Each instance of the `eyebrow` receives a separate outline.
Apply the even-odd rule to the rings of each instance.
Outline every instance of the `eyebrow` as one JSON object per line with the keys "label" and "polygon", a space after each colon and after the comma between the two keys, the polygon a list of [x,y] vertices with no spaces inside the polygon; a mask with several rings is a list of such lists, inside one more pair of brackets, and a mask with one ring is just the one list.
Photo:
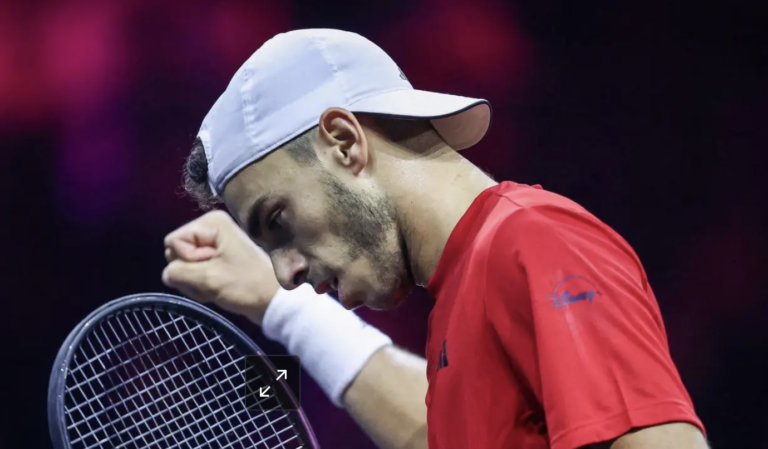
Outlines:
{"label": "eyebrow", "polygon": [[249,208],[245,219],[246,229],[253,239],[258,239],[261,233],[260,218],[262,216],[264,207],[272,192],[268,192],[257,198]]}

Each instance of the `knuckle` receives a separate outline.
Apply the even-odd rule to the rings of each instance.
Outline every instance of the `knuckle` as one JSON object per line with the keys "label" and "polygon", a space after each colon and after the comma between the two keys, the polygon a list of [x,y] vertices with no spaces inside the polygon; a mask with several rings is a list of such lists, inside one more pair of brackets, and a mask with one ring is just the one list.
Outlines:
{"label": "knuckle", "polygon": [[162,277],[164,282],[171,285],[176,285],[183,284],[184,272],[183,262],[179,260],[175,260],[170,262],[163,271]]}
{"label": "knuckle", "polygon": [[165,285],[169,285],[170,286],[174,284],[175,279],[171,265],[169,265],[163,270],[162,275],[162,280]]}
{"label": "knuckle", "polygon": [[192,223],[188,223],[178,228],[172,232],[167,235],[164,239],[164,245],[167,247],[173,246],[177,242],[192,231]]}

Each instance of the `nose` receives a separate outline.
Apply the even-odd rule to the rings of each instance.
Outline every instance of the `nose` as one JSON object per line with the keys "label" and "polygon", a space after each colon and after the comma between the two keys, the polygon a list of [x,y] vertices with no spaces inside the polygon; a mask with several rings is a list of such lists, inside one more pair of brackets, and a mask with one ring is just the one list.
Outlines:
{"label": "nose", "polygon": [[283,289],[290,290],[294,289],[307,282],[309,269],[307,259],[294,249],[283,249],[273,251],[270,255],[278,281]]}

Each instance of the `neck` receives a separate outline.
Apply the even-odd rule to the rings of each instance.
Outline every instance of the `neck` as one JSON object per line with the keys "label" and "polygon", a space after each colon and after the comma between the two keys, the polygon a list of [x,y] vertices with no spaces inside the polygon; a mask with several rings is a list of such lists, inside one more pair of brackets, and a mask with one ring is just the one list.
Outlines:
{"label": "neck", "polygon": [[414,279],[419,286],[425,287],[434,273],[447,242],[456,225],[482,191],[497,184],[495,181],[452,149],[445,147],[426,156],[413,159],[399,159],[392,177],[393,184],[388,187],[392,193],[397,212],[398,226],[404,239]]}

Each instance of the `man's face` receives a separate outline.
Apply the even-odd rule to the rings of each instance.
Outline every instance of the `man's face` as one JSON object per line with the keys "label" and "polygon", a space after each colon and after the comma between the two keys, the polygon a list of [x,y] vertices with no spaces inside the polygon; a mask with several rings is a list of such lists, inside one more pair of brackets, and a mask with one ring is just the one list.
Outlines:
{"label": "man's face", "polygon": [[377,309],[393,308],[403,300],[413,286],[406,264],[392,207],[384,194],[354,177],[342,176],[321,162],[313,165],[298,164],[285,150],[278,150],[242,171],[229,182],[224,193],[225,204],[256,243],[269,253],[279,281],[284,288],[291,289],[305,282],[309,283],[320,293],[337,290],[340,301],[347,309],[362,305]]}

